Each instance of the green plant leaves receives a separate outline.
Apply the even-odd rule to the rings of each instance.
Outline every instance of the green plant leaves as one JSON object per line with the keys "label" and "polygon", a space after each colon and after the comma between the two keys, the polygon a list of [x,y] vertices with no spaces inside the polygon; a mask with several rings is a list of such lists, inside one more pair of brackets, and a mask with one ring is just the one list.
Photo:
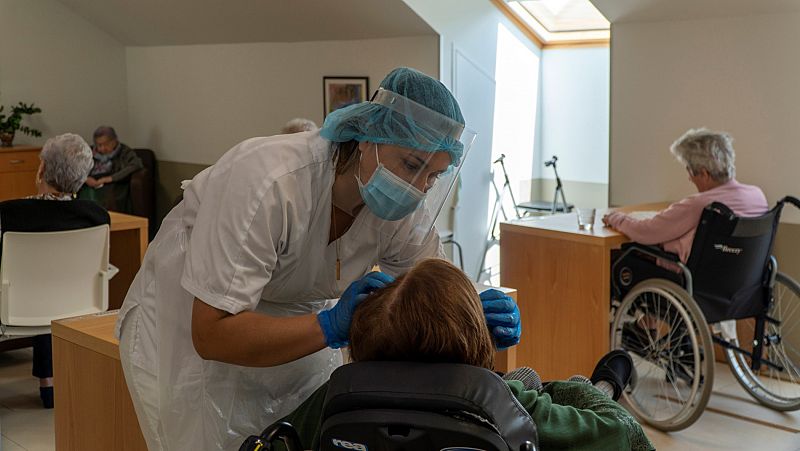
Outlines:
{"label": "green plant leaves", "polygon": [[[0,132],[11,133],[18,131],[30,136],[39,137],[43,134],[38,130],[21,124],[23,116],[37,114],[42,112],[41,108],[36,107],[34,103],[28,104],[19,101],[18,105],[10,107],[10,114],[0,114]],[[0,106],[0,112],[4,111],[4,106]]]}

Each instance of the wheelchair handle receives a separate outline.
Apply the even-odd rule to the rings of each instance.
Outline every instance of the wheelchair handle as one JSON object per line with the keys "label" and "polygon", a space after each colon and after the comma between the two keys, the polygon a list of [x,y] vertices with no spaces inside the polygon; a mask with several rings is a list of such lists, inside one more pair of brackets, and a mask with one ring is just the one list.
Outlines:
{"label": "wheelchair handle", "polygon": [[302,451],[303,449],[299,436],[293,426],[287,422],[277,422],[267,427],[258,437],[254,436],[250,436],[241,446],[239,451],[268,451],[274,449],[272,445],[276,440],[282,441],[288,451]]}
{"label": "wheelchair handle", "polygon": [[782,199],[781,199],[780,203],[788,203],[792,204],[796,208],[800,209],[800,200],[793,196],[786,196]]}

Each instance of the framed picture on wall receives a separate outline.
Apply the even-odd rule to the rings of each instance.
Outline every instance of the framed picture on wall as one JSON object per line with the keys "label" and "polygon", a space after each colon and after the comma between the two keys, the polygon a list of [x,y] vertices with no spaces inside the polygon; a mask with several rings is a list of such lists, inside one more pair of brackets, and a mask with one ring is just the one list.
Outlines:
{"label": "framed picture on wall", "polygon": [[368,77],[336,77],[324,76],[323,81],[324,109],[324,116],[337,109],[353,104],[366,101],[369,90],[369,81]]}

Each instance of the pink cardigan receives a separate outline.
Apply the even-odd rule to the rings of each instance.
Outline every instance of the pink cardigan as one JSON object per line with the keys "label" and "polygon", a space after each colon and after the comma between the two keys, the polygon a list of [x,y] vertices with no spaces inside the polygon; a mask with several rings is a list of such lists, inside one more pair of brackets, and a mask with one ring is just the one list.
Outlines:
{"label": "pink cardigan", "polygon": [[635,219],[624,213],[612,212],[605,218],[609,225],[636,242],[647,245],[661,244],[665,251],[677,254],[685,264],[688,259],[693,240],[703,209],[713,202],[721,202],[733,210],[737,216],[748,217],[760,216],[769,210],[768,203],[761,189],[755,186],[742,184],[734,179],[724,184],[704,192],[691,195],[671,205],[666,209],[650,219]]}

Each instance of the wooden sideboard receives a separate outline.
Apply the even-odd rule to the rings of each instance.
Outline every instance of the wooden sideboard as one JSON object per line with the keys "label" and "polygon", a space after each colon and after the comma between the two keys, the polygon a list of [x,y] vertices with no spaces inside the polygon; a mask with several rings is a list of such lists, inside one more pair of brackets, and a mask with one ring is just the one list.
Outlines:
{"label": "wooden sideboard", "polygon": [[40,147],[20,146],[12,147],[0,147],[0,201],[19,198],[36,194],[35,179],[39,164],[39,157]]}

